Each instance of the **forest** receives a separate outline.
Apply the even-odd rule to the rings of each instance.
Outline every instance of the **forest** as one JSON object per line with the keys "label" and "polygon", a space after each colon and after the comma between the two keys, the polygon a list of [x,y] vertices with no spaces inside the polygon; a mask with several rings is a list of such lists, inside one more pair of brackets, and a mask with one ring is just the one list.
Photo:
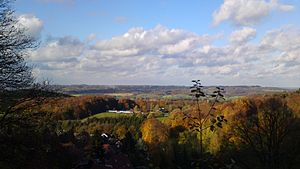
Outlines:
{"label": "forest", "polygon": [[[297,92],[257,95],[231,100],[221,100],[217,102],[213,100],[187,100],[144,100],[140,98],[136,100],[120,99],[104,96],[83,96],[73,97],[65,95],[49,94],[44,92],[36,98],[25,101],[18,105],[14,112],[5,117],[5,120],[1,121],[1,165],[5,168],[74,168],[80,164],[85,168],[103,168],[105,161],[110,164],[105,158],[120,158],[115,155],[123,155],[130,163],[129,168],[244,168],[264,168],[268,169],[275,168],[299,168],[300,146],[299,139],[300,92]],[[133,110],[133,113],[120,116],[86,118],[106,112],[111,109],[120,110]],[[213,106],[214,111],[204,123],[201,131],[199,124],[204,120],[204,116]],[[103,146],[108,144],[103,134],[109,135],[110,140],[109,144],[113,150],[104,150]],[[88,161],[85,166],[81,161]],[[119,143],[119,148],[114,147]],[[107,157],[107,152],[112,153]],[[218,123],[214,119],[222,121]],[[220,120],[221,116],[225,120]]]}

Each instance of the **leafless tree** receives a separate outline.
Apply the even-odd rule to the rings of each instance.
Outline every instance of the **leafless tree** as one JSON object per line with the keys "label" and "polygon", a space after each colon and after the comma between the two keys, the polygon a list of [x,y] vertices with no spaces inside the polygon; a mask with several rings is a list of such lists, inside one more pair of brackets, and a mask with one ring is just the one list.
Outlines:
{"label": "leafless tree", "polygon": [[28,89],[33,87],[34,79],[32,75],[32,70],[25,60],[28,55],[30,50],[36,48],[39,43],[35,38],[26,35],[26,29],[19,24],[14,11],[11,7],[13,0],[0,0],[0,122],[4,120],[7,115],[14,110],[13,106],[23,101],[26,97],[19,95],[34,95],[33,93],[27,92],[23,92],[20,90]]}
{"label": "leafless tree", "polygon": [[29,50],[37,47],[38,43],[34,38],[26,35],[25,29],[20,25],[18,25],[18,21],[14,15],[14,11],[11,7],[11,0],[0,0],[0,91],[7,90],[12,90],[25,88],[31,85],[34,80],[31,72],[31,67],[26,63],[25,59],[28,55]]}

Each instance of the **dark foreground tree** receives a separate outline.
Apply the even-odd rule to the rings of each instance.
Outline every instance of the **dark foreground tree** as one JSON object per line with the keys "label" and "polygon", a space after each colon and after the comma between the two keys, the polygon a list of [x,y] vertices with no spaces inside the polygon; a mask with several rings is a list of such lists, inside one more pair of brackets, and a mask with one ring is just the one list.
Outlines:
{"label": "dark foreground tree", "polygon": [[26,35],[25,30],[18,22],[11,7],[11,0],[0,0],[0,90],[11,90],[25,88],[29,86],[33,83],[33,79],[31,71],[31,67],[25,62],[25,58],[26,58],[30,49],[37,47],[38,43],[34,38]]}
{"label": "dark foreground tree", "polygon": [[32,169],[37,168],[72,168],[63,164],[70,164],[66,160],[57,138],[56,129],[57,122],[50,116],[37,112],[32,113],[25,110],[36,105],[44,98],[55,93],[44,90],[44,85],[35,85],[31,67],[26,62],[26,58],[31,50],[37,47],[38,43],[34,38],[26,35],[26,30],[19,24],[17,19],[14,14],[14,11],[11,7],[13,0],[0,0],[0,151],[0,168],[6,169],[15,168],[28,168]]}
{"label": "dark foreground tree", "polygon": [[[287,151],[286,147],[291,147],[291,150],[295,149],[296,144],[291,144],[287,146],[286,145],[291,134],[291,130],[295,123],[295,117],[292,112],[281,98],[277,97],[268,97],[256,103],[256,112],[254,113],[248,118],[240,122],[236,125],[236,129],[237,133],[243,142],[251,148],[258,158],[261,164],[263,169],[273,169],[290,168],[294,160],[288,159],[292,152],[293,151]],[[295,139],[293,136],[291,140]]]}
{"label": "dark foreground tree", "polygon": [[[24,98],[28,98],[28,96],[24,97],[24,93],[25,94],[33,96],[33,93],[29,92],[23,92],[19,89],[27,89],[32,87],[34,80],[32,73],[31,67],[26,63],[25,59],[28,55],[29,51],[37,47],[38,43],[34,38],[26,35],[25,28],[19,24],[17,19],[14,14],[14,10],[11,8],[12,0],[0,0],[0,125],[8,114],[12,112],[15,105],[24,101]],[[18,92],[14,92],[18,90]]]}

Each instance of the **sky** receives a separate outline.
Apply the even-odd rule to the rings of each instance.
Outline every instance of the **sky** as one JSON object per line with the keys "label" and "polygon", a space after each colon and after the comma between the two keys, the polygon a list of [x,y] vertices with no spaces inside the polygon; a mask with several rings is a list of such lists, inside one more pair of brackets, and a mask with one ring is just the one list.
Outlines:
{"label": "sky", "polygon": [[190,85],[191,79],[200,79],[204,85],[253,85],[283,87],[300,87],[300,0],[191,0],[187,1],[179,0],[71,0],[16,0],[13,6],[20,24],[26,28],[26,33],[40,41],[40,46],[29,54],[28,62],[34,65],[34,75],[40,80],[49,80],[55,84],[89,84],[122,85]]}

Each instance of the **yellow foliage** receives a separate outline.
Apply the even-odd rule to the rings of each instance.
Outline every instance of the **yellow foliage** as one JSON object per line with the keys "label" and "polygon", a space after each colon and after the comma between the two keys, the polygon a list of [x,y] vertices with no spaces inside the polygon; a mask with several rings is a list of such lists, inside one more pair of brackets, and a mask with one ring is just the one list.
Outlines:
{"label": "yellow foliage", "polygon": [[185,116],[183,112],[179,109],[176,109],[172,111],[169,116],[165,121],[165,124],[169,125],[172,128],[179,126],[181,126],[185,128],[188,128],[188,119],[184,120],[183,120]]}
{"label": "yellow foliage", "polygon": [[127,132],[126,126],[124,125],[120,125],[122,126],[117,126],[117,127],[116,131],[115,131],[118,138],[119,139],[124,139]]}
{"label": "yellow foliage", "polygon": [[142,124],[141,129],[142,134],[142,138],[146,143],[151,144],[157,144],[162,143],[167,141],[169,136],[169,132],[168,127],[156,119],[155,118],[152,118],[148,119]]}

